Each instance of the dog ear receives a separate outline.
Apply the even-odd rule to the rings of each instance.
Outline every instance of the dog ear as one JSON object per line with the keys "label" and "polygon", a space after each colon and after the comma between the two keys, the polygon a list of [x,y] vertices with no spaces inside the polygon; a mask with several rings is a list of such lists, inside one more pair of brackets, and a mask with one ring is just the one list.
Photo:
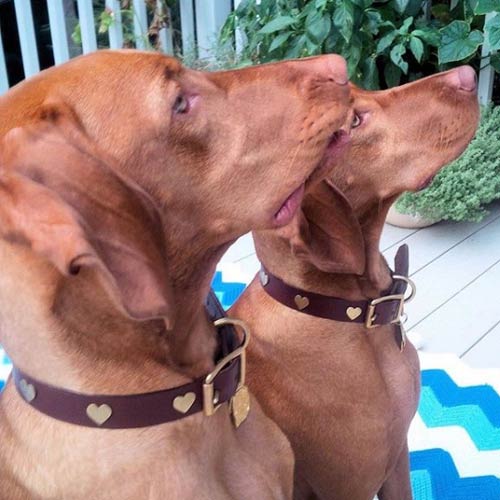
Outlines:
{"label": "dog ear", "polygon": [[122,312],[136,320],[163,318],[170,330],[174,323],[173,298],[167,270],[161,217],[150,198],[140,187],[125,179],[112,166],[114,160],[98,150],[72,116],[50,104],[45,119],[31,126],[10,130],[0,147],[0,237],[29,247],[46,258],[65,276],[77,274],[80,268],[87,266],[97,268],[100,281]]}
{"label": "dog ear", "polygon": [[304,198],[300,213],[286,230],[293,251],[296,255],[308,260],[321,270],[330,273],[350,273],[358,275],[362,275],[365,269],[365,248],[362,230],[349,202],[339,189],[330,182],[324,181],[315,186]]}

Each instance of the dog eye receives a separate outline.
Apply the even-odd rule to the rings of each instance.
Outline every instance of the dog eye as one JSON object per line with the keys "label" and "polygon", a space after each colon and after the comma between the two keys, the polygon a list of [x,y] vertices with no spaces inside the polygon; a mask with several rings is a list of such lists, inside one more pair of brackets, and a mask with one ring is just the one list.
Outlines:
{"label": "dog eye", "polygon": [[189,100],[182,95],[179,95],[176,99],[174,103],[173,108],[174,113],[180,114],[184,114],[188,112],[189,110]]}
{"label": "dog eye", "polygon": [[362,121],[360,115],[356,114],[354,114],[353,121],[351,127],[352,128],[356,128],[360,126]]}

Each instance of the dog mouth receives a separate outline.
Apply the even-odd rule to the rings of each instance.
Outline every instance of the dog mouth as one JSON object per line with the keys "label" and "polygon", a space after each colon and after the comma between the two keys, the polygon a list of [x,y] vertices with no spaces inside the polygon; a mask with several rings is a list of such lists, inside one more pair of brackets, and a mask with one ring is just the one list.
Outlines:
{"label": "dog mouth", "polygon": [[431,185],[436,175],[431,175],[423,180],[417,187],[415,191],[418,192],[422,191]]}
{"label": "dog mouth", "polygon": [[302,202],[305,190],[305,181],[300,186],[291,193],[283,203],[279,209],[274,215],[274,222],[276,227],[280,227],[288,224],[293,218],[297,212]]}
{"label": "dog mouth", "polygon": [[350,134],[346,129],[340,129],[332,134],[327,144],[323,155],[320,161],[308,179],[308,184],[324,178],[328,175],[329,171],[342,157],[346,151],[351,139]]}
{"label": "dog mouth", "polygon": [[291,222],[301,205],[307,186],[326,177],[329,170],[336,161],[341,157],[347,146],[350,140],[350,136],[347,131],[340,129],[332,134],[327,143],[324,154],[319,162],[311,173],[286,199],[274,215],[274,226],[279,227],[284,226]]}

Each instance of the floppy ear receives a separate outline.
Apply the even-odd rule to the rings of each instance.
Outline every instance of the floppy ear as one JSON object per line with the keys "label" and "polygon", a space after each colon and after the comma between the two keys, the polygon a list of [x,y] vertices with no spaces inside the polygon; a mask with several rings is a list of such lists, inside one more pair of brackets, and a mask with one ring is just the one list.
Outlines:
{"label": "floppy ear", "polygon": [[286,229],[294,253],[299,256],[310,261],[320,270],[330,273],[349,273],[362,275],[365,269],[365,248],[362,230],[349,202],[341,192],[331,182],[323,181],[313,188],[313,191],[307,194],[302,203],[301,212]]}
{"label": "floppy ear", "polygon": [[174,320],[173,301],[167,270],[161,218],[149,196],[138,186],[120,176],[113,166],[113,159],[98,150],[71,115],[55,112],[53,106],[47,120],[24,128],[10,131],[0,147],[0,237],[29,247],[46,258],[64,275],[77,274],[82,266],[96,267],[101,283],[123,313],[136,320],[163,318],[168,329],[172,328]]}

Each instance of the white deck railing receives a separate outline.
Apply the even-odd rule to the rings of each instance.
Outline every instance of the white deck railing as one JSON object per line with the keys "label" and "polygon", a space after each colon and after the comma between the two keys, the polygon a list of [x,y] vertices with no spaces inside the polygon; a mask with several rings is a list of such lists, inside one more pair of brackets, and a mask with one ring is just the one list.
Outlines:
{"label": "white deck railing", "polygon": [[[207,57],[220,28],[231,11],[233,2],[229,0],[179,0],[182,42],[184,47],[193,47],[196,40],[200,57]],[[30,0],[14,0],[14,2],[25,78],[36,74],[40,69],[31,4]],[[56,65],[65,62],[70,58],[70,35],[67,31],[63,6],[63,0],[47,0],[53,54]],[[83,54],[97,50],[97,40],[94,11],[92,0],[77,0],[77,9],[80,27]],[[139,49],[145,49],[148,27],[147,12],[144,0],[133,0],[132,5],[133,10],[135,46]],[[105,5],[113,15],[114,20],[108,30],[109,46],[114,49],[122,48],[124,42],[122,19],[119,0],[106,0]],[[9,87],[5,54],[3,49],[0,30],[0,93],[5,92]],[[171,28],[165,27],[160,30],[159,37],[161,48],[165,53],[173,53],[173,41]],[[240,2],[235,0],[235,5]]]}
{"label": "white deck railing", "polygon": [[[209,57],[217,34],[224,21],[231,11],[233,4],[237,6],[241,0],[179,0],[182,46],[193,48],[195,40],[200,58]],[[30,0],[14,0],[24,71],[26,78],[40,71],[33,17]],[[53,54],[56,65],[65,62],[70,58],[69,37],[67,30],[62,0],[47,0]],[[77,0],[77,7],[80,26],[83,54],[97,50],[96,27],[92,0]],[[114,49],[122,48],[124,38],[119,0],[105,0],[106,8],[113,13],[114,20],[108,30],[109,46]],[[133,0],[135,46],[140,49],[146,48],[146,36],[148,27],[146,6],[144,0]],[[485,105],[491,100],[494,72],[487,59],[482,60],[483,68],[480,72],[479,85],[479,101]],[[0,94],[6,91],[9,86],[6,61],[0,32]],[[169,27],[164,27],[159,34],[160,46],[165,53],[173,53],[173,43],[172,32]],[[490,51],[486,45],[482,48],[482,56],[486,57]],[[238,35],[235,40],[241,44]]]}

